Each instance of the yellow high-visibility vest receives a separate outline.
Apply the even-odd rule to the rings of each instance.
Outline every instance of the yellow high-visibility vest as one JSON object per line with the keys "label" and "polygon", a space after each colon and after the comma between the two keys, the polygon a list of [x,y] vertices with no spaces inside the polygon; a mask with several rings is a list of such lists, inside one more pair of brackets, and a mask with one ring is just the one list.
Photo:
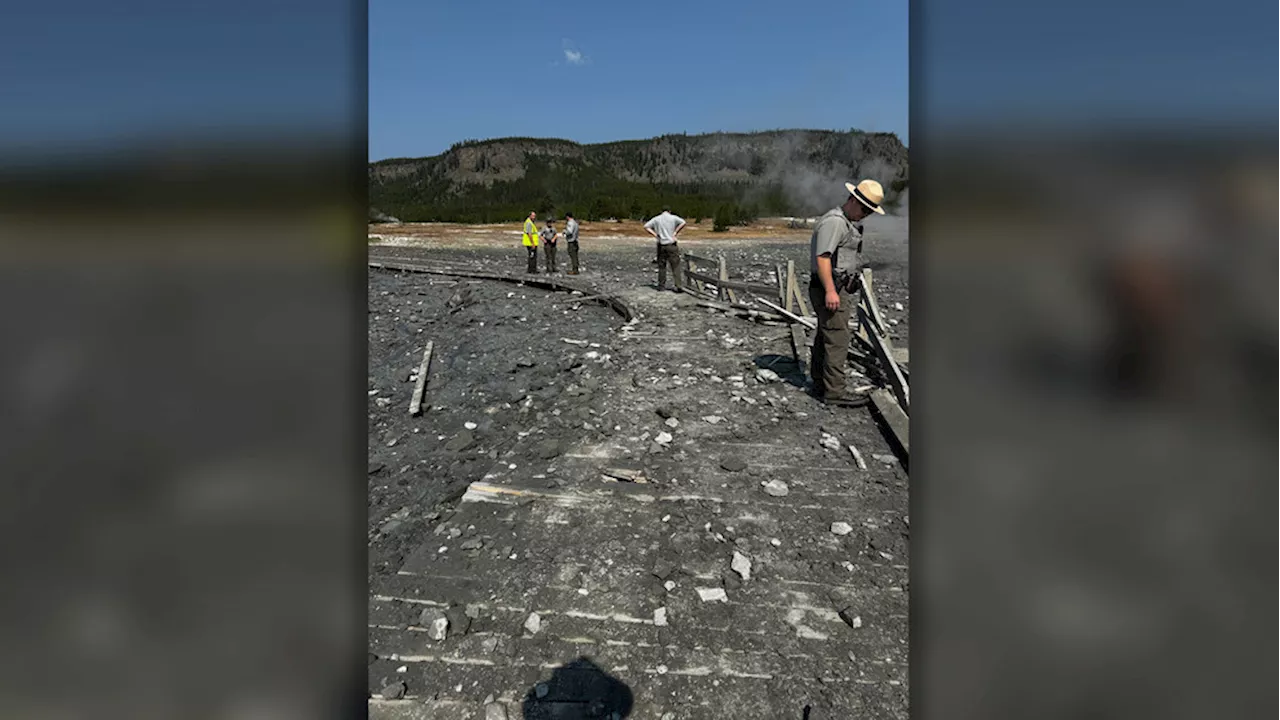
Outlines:
{"label": "yellow high-visibility vest", "polygon": [[538,246],[539,234],[535,223],[531,219],[526,219],[524,226],[522,238],[523,245],[536,247]]}

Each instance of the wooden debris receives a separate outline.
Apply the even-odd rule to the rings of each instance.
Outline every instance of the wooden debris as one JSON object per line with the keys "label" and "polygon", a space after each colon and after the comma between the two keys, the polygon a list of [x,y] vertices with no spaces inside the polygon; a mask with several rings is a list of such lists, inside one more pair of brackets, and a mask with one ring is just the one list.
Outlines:
{"label": "wooden debris", "polygon": [[909,385],[893,357],[893,345],[871,325],[871,321],[868,317],[865,307],[859,305],[858,310],[860,319],[868,329],[873,348],[882,368],[886,371],[886,375],[899,404],[904,412],[909,412]]}
{"label": "wooden debris", "polygon": [[801,317],[794,314],[781,307],[766,300],[760,299],[761,303],[779,312],[779,313],[795,322],[799,323],[809,329],[816,331],[817,325],[815,321],[810,319]]}
{"label": "wooden debris", "polygon": [[862,470],[868,470],[867,466],[861,454],[854,445],[850,444],[848,448],[853,456],[858,467]]}
{"label": "wooden debris", "polygon": [[877,413],[888,427],[904,457],[909,456],[909,418],[894,398],[892,394],[885,390],[879,389],[871,392],[870,397]]}
{"label": "wooden debris", "polygon": [[648,482],[642,471],[625,468],[603,468],[601,471],[603,475],[610,479],[623,481],[627,482],[644,483]]}
{"label": "wooden debris", "polygon": [[869,312],[869,318],[879,332],[884,335],[887,331],[888,325],[879,309],[878,304],[872,291],[872,273],[870,269],[864,268],[856,279],[864,302]]}
{"label": "wooden debris", "polygon": [[799,325],[793,324],[790,327],[790,336],[793,355],[797,364],[802,367],[804,362],[804,350],[808,348],[809,344],[803,330]]}
{"label": "wooden debris", "polygon": [[428,341],[422,362],[418,371],[417,378],[409,406],[409,413],[413,416],[418,416],[421,412],[423,397],[425,390],[432,356],[434,341]]}

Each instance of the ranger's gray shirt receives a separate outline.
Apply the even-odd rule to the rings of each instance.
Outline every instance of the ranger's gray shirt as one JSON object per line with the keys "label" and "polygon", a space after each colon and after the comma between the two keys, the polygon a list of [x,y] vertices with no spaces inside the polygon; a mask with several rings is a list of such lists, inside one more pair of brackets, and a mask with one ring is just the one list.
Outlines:
{"label": "ranger's gray shirt", "polygon": [[848,220],[840,208],[835,208],[819,218],[811,238],[811,272],[816,274],[818,270],[817,257],[828,252],[832,259],[833,276],[851,275],[857,272],[859,268],[862,243],[862,227]]}
{"label": "ranger's gray shirt", "polygon": [[542,240],[549,243],[554,243],[557,239],[556,232],[554,226],[547,224],[540,234]]}
{"label": "ranger's gray shirt", "polygon": [[676,242],[675,232],[678,227],[686,222],[683,219],[669,212],[664,212],[647,221],[643,227],[655,231],[660,245],[668,245]]}
{"label": "ranger's gray shirt", "polygon": [[565,239],[569,242],[578,242],[578,224],[576,219],[571,219],[567,222],[564,234]]}

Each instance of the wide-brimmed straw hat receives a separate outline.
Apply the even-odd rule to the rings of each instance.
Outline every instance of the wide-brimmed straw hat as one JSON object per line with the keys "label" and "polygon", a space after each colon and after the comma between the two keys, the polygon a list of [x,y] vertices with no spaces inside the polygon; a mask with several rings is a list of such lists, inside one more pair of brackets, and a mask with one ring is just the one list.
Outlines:
{"label": "wide-brimmed straw hat", "polygon": [[865,206],[879,214],[884,215],[884,210],[880,207],[884,197],[883,189],[880,183],[874,180],[868,179],[859,182],[856,186],[851,183],[845,183],[846,188],[850,194],[856,198]]}

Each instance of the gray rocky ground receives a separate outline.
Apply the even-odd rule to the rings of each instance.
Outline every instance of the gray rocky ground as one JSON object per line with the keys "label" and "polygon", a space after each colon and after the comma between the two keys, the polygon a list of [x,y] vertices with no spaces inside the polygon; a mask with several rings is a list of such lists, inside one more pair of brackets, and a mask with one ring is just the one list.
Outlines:
{"label": "gray rocky ground", "polygon": [[[616,292],[641,314],[633,325],[596,303],[521,285],[382,270],[369,272],[369,707],[372,718],[802,718],[907,717],[908,478],[868,408],[830,410],[806,395],[790,352],[788,328],[762,325],[696,306],[693,297],[653,290],[652,245],[642,241],[591,248],[584,243],[585,275],[560,278],[588,292]],[[519,248],[370,248],[371,259],[430,262],[512,272],[524,264]],[[804,243],[739,242],[686,248],[703,255],[725,253],[734,278],[763,280],[776,262],[793,259],[804,268]],[[907,341],[905,240],[871,252],[878,296],[901,346]],[[435,343],[423,415],[407,413],[413,381],[427,339]],[[858,447],[869,468],[858,469],[849,445]]]}

